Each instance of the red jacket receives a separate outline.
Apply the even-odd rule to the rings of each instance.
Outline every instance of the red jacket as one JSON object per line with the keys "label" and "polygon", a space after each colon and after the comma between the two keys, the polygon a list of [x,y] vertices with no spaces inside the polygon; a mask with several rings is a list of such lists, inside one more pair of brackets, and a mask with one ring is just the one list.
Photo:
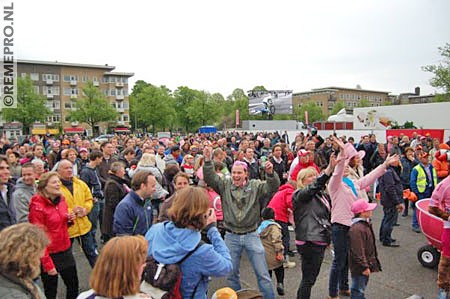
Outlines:
{"label": "red jacket", "polygon": [[289,214],[288,209],[293,210],[292,199],[292,195],[296,189],[292,185],[288,184],[283,184],[285,185],[280,186],[279,190],[275,194],[267,206],[274,210],[275,214],[275,220],[281,221],[287,223],[289,222]]}
{"label": "red jacket", "polygon": [[31,199],[30,204],[30,211],[28,216],[30,223],[34,224],[44,229],[50,241],[50,243],[46,249],[44,256],[40,259],[45,272],[55,268],[55,266],[49,254],[61,252],[68,250],[71,246],[68,230],[68,206],[63,196],[62,195],[56,205],[46,198],[45,198],[39,194],[34,194]]}

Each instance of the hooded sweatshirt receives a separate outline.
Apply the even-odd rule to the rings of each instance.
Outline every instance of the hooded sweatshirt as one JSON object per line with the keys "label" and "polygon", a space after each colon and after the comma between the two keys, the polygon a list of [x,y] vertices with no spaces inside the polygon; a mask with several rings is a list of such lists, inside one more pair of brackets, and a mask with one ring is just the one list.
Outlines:
{"label": "hooded sweatshirt", "polygon": [[29,206],[31,198],[35,192],[35,185],[28,185],[24,183],[22,178],[18,178],[14,191],[12,196],[16,210],[16,218],[18,223],[24,222],[28,222]]}
{"label": "hooded sweatshirt", "polygon": [[292,199],[292,195],[296,189],[290,184],[285,184],[280,186],[279,190],[275,194],[267,206],[274,210],[275,214],[275,220],[280,221],[287,223],[289,222],[289,209],[292,213],[293,209]]}
{"label": "hooded sweatshirt", "polygon": [[[208,286],[208,276],[226,276],[232,269],[231,257],[229,251],[221,237],[216,227],[212,227],[207,231],[207,236],[212,244],[204,244],[197,249],[194,253],[181,264],[182,278],[180,289],[183,298],[191,298],[196,285],[198,284],[196,292],[193,298],[198,299],[205,299]],[[145,236],[149,244],[148,255],[153,257],[160,263],[169,264],[173,264],[178,262],[197,246],[201,239],[201,235],[199,231],[186,228],[177,228],[173,222],[164,222],[153,225],[149,230]]]}

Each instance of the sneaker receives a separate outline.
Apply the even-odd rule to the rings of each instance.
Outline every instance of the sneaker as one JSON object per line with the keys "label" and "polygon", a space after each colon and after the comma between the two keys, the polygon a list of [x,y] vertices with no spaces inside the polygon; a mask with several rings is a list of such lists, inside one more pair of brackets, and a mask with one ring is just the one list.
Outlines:
{"label": "sneaker", "polygon": [[296,264],[295,262],[294,262],[287,261],[283,262],[283,267],[286,268],[293,268],[297,265]]}
{"label": "sneaker", "polygon": [[421,232],[420,228],[412,228],[413,231],[417,233],[421,233]]}
{"label": "sneaker", "polygon": [[283,283],[278,283],[277,286],[277,291],[278,295],[283,296],[285,295],[284,288],[284,287]]}
{"label": "sneaker", "polygon": [[288,231],[293,232],[294,232],[294,227],[290,225],[288,227]]}
{"label": "sneaker", "polygon": [[294,257],[297,252],[296,250],[288,250],[287,255],[291,256],[289,257]]}

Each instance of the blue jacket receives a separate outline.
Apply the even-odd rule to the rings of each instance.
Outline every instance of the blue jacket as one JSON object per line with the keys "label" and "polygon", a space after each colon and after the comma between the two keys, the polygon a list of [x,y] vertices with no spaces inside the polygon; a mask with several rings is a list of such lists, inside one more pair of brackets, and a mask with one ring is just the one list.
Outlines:
{"label": "blue jacket", "polygon": [[410,188],[410,182],[411,172],[413,168],[414,167],[419,163],[417,160],[411,161],[405,157],[402,157],[401,159],[401,163],[403,168],[401,176],[401,180],[403,187],[403,189],[407,189]]}
{"label": "blue jacket", "polygon": [[113,218],[113,233],[117,235],[142,235],[144,236],[152,224],[153,220],[152,210],[150,200],[143,201],[138,194],[131,190],[116,207]]}
{"label": "blue jacket", "polygon": [[[194,253],[181,264],[182,278],[180,289],[183,298],[191,298],[195,286],[199,283],[194,298],[197,299],[207,299],[206,294],[208,287],[208,276],[226,276],[232,269],[231,257],[229,251],[221,237],[216,227],[212,227],[207,231],[207,236],[212,244],[204,244],[197,249]],[[158,262],[166,264],[173,264],[179,262],[187,253],[195,248],[201,239],[201,233],[195,230],[184,228],[177,228],[173,222],[164,222],[153,225],[145,236],[149,244],[148,251],[148,255],[154,257]]]}
{"label": "blue jacket", "polygon": [[381,194],[381,198],[380,202],[383,207],[390,208],[397,206],[399,204],[403,203],[403,188],[400,177],[395,167],[389,166],[385,174],[378,179],[379,184],[378,187]]}

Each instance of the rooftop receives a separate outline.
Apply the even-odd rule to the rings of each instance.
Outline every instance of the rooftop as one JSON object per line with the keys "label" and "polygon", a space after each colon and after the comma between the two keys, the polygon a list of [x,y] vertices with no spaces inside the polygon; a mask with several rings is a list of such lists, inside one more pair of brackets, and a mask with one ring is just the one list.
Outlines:
{"label": "rooftop", "polygon": [[109,66],[108,64],[102,65],[87,64],[71,63],[54,61],[54,62],[50,61],[46,61],[28,60],[19,60],[21,59],[17,60],[17,63],[26,64],[33,64],[44,65],[57,66],[76,67],[87,68],[91,68],[104,69],[110,71],[114,70],[116,66]]}

